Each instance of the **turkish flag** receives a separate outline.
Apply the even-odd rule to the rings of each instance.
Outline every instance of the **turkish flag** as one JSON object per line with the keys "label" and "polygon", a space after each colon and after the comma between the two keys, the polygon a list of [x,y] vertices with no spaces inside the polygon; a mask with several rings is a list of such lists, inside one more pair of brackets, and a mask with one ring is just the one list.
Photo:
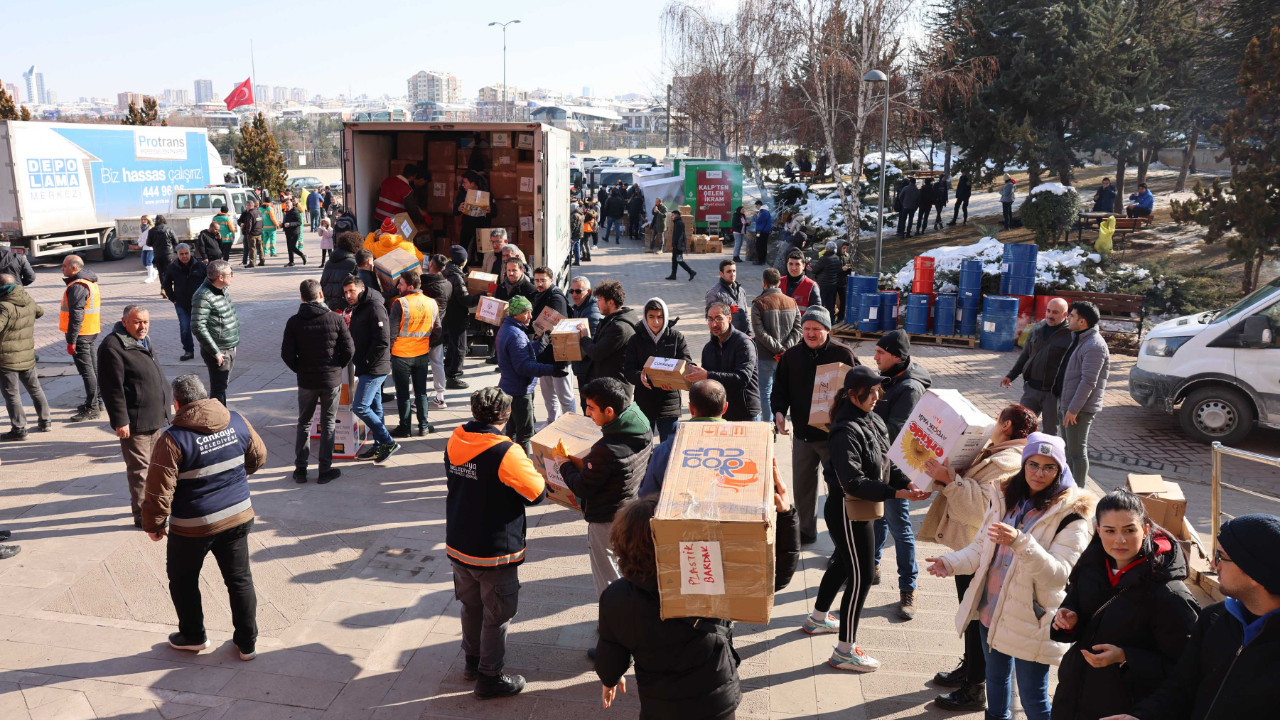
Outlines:
{"label": "turkish flag", "polygon": [[224,98],[228,111],[240,106],[254,104],[253,92],[250,78],[247,79],[235,87],[228,97]]}

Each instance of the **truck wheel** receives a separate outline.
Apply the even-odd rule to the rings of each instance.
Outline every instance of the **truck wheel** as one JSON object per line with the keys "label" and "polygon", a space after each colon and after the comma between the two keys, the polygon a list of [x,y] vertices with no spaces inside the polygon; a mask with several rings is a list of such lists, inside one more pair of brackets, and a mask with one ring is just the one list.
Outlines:
{"label": "truck wheel", "polygon": [[1194,440],[1207,444],[1217,441],[1227,445],[1234,445],[1240,442],[1253,430],[1256,420],[1253,405],[1244,394],[1232,388],[1215,386],[1196,389],[1183,401],[1180,411],[1180,421],[1183,431]]}
{"label": "truck wheel", "polygon": [[119,238],[114,228],[109,230],[105,233],[101,247],[102,249],[102,259],[105,261],[114,261],[122,259],[128,254],[128,245],[123,239]]}

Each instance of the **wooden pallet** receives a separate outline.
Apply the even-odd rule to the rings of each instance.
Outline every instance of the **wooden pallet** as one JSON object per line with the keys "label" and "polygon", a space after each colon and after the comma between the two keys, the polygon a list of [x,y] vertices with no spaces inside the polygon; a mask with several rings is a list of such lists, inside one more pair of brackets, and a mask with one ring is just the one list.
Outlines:
{"label": "wooden pallet", "polygon": [[[910,342],[920,344],[953,347],[972,348],[977,346],[978,339],[974,337],[960,336],[950,336],[930,334],[909,334]],[[841,323],[833,326],[831,331],[832,335],[845,339],[864,341],[872,341],[877,340],[885,334],[884,332],[864,332],[857,330],[855,325]]]}

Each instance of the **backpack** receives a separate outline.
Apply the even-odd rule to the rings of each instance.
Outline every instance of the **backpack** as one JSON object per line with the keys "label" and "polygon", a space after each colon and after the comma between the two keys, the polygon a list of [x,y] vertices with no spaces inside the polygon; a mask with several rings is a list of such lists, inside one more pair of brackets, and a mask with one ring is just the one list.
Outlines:
{"label": "backpack", "polygon": [[344,211],[336,216],[332,221],[333,235],[335,238],[343,232],[348,231],[358,232],[358,225],[355,217],[352,213]]}

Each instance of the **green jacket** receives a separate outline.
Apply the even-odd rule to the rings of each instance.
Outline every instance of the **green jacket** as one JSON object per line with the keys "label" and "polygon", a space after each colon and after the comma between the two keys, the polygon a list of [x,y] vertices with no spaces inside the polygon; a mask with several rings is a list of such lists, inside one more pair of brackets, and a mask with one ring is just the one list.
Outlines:
{"label": "green jacket", "polygon": [[217,224],[220,237],[222,242],[227,243],[233,242],[237,231],[236,226],[228,214],[220,213],[214,216],[213,222]]}
{"label": "green jacket", "polygon": [[235,308],[227,289],[217,289],[207,278],[195,292],[192,302],[191,323],[191,331],[205,351],[214,353],[218,351],[237,347],[240,339],[238,319]]}
{"label": "green jacket", "polygon": [[34,338],[34,327],[36,319],[44,315],[44,311],[20,284],[0,286],[0,370],[19,372],[29,370],[36,365]]}

